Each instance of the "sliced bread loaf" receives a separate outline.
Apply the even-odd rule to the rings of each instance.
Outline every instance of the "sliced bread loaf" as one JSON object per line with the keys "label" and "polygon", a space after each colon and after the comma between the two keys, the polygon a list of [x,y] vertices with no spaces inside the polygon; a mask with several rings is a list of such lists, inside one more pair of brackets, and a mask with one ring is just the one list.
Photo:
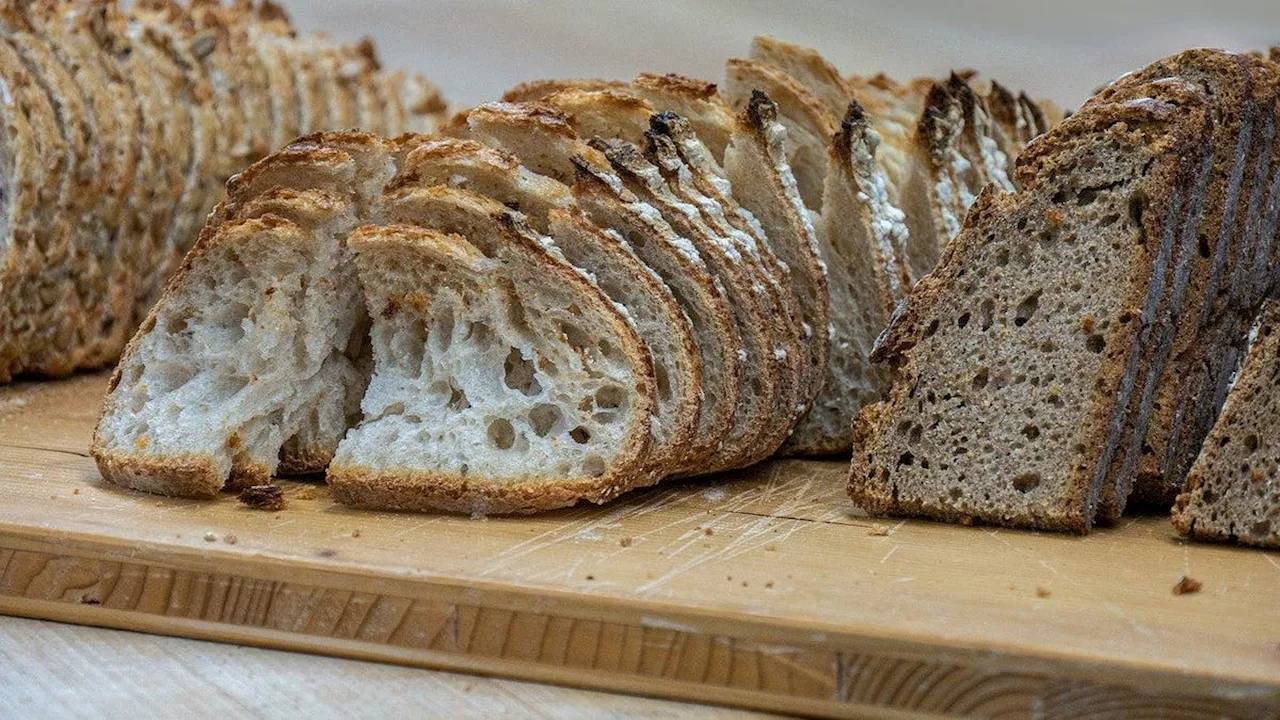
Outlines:
{"label": "sliced bread loaf", "polygon": [[346,435],[329,470],[328,480],[339,501],[358,506],[416,510],[439,509],[475,513],[525,512],[571,505],[583,499],[600,502],[659,478],[645,472],[656,393],[648,352],[623,308],[612,303],[588,276],[573,267],[517,215],[496,202],[465,191],[438,187],[396,189],[386,199],[385,226],[363,228],[352,239],[369,306],[375,366],[362,406],[366,419]]}
{"label": "sliced bread loaf", "polygon": [[1033,143],[1018,160],[1022,190],[1004,195],[990,187],[983,192],[936,270],[918,283],[879,341],[874,358],[894,362],[900,373],[887,402],[867,407],[858,419],[849,491],[855,502],[874,512],[1084,532],[1090,528],[1101,487],[1123,428],[1124,411],[1142,369],[1137,362],[1150,339],[1155,306],[1172,267],[1174,241],[1187,215],[1197,173],[1212,153],[1207,106],[1194,94],[1164,98],[1157,93],[1140,102],[1101,103],[1088,107]]}

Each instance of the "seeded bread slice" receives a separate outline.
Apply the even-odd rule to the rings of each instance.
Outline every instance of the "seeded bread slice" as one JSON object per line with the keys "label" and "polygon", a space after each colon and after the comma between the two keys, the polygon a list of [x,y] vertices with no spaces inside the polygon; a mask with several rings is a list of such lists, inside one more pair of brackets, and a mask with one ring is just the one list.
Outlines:
{"label": "seeded bread slice", "polygon": [[893,361],[900,373],[887,402],[866,408],[857,422],[849,491],[853,501],[875,513],[915,515],[966,523],[977,522],[1082,532],[1089,530],[1109,461],[1107,450],[1118,445],[1127,399],[1142,368],[1136,363],[1150,337],[1154,302],[1168,272],[1183,198],[1211,149],[1206,108],[1194,95],[1171,102],[1152,97],[1147,102],[1100,104],[1086,108],[1031,145],[1018,160],[1022,189],[1013,194],[984,190],[935,272],[920,281],[880,339],[872,359]]}
{"label": "seeded bread slice", "polygon": [[375,508],[493,513],[525,512],[567,506],[583,500],[603,502],[631,488],[657,481],[657,476],[645,472],[655,394],[652,370],[644,345],[622,307],[613,304],[587,276],[568,264],[550,242],[533,232],[517,214],[476,194],[441,187],[397,189],[385,199],[387,221],[410,220],[413,224],[363,228],[352,240],[371,318],[375,368],[363,405],[365,420],[344,438],[327,476],[336,498],[347,504]]}
{"label": "seeded bread slice", "polygon": [[1263,547],[1280,547],[1280,486],[1276,475],[1280,467],[1280,446],[1274,429],[1280,418],[1280,393],[1275,392],[1280,375],[1280,303],[1271,300],[1265,307],[1251,334],[1251,346],[1234,382],[1222,411],[1193,465],[1173,510],[1173,525],[1180,533],[1198,539],[1232,542]]}
{"label": "seeded bread slice", "polygon": [[467,140],[437,139],[422,142],[407,154],[391,187],[444,185],[474,191],[524,213],[533,228],[553,238],[558,248],[571,263],[591,275],[611,300],[627,308],[652,357],[657,391],[656,421],[650,463],[664,474],[685,469],[696,430],[702,395],[702,365],[691,324],[662,278],[640,260],[616,232],[600,229],[578,212],[571,189],[556,180],[529,172],[511,154]]}

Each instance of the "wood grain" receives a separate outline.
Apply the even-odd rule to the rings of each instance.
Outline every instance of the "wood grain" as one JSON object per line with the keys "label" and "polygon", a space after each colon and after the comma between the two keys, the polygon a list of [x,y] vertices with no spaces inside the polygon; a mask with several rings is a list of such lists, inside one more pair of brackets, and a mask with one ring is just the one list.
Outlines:
{"label": "wood grain", "polygon": [[0,702],[0,717],[44,717],[77,718],[127,717],[140,720],[182,717],[347,717],[368,715],[371,707],[384,717],[478,718],[495,716],[560,719],[685,717],[698,719],[763,720],[762,714],[538,684],[309,655],[0,616]]}
{"label": "wood grain", "polygon": [[[285,482],[288,507],[278,514],[251,510],[227,498],[211,502],[156,498],[104,484],[84,452],[105,378],[91,377],[0,390],[0,583],[0,612],[18,615],[790,712],[1063,717],[1124,715],[1137,708],[1167,717],[1280,717],[1280,619],[1274,605],[1280,581],[1276,554],[1183,543],[1172,536],[1165,518],[1142,518],[1085,538],[906,522],[881,527],[849,506],[842,493],[844,465],[837,462],[780,462],[727,478],[655,488],[602,508],[586,507],[520,520],[357,512],[333,504],[322,486]],[[1174,597],[1170,588],[1185,573],[1205,583],[1199,594]]]}

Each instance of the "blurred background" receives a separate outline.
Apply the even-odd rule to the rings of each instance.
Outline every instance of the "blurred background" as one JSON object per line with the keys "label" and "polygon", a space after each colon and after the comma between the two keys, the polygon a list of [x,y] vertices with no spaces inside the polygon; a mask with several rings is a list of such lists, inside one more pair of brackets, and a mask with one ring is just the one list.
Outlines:
{"label": "blurred background", "polygon": [[629,79],[641,71],[676,72],[717,81],[725,57],[745,55],[752,35],[763,33],[814,47],[848,73],[873,74],[881,69],[900,79],[970,66],[1012,87],[1073,107],[1113,77],[1190,46],[1211,46],[1243,51],[1280,44],[1280,0],[1070,0],[1048,3],[1017,0],[932,1],[928,0],[787,2],[783,0],[650,0],[637,2],[457,0],[281,0],[302,30],[327,29],[344,40],[373,35],[387,65],[421,70],[443,89],[450,103],[459,107],[494,99],[505,89],[523,80],[550,77],[597,77]]}

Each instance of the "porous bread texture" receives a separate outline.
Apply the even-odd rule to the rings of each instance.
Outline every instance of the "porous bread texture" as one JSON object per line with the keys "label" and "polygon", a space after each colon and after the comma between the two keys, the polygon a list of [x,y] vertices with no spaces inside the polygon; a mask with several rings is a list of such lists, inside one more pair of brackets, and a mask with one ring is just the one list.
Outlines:
{"label": "porous bread texture", "polygon": [[1200,246],[1184,282],[1185,290],[1170,324],[1178,329],[1159,347],[1140,406],[1132,409],[1140,425],[1134,432],[1142,441],[1139,449],[1115,467],[1100,509],[1105,519],[1114,520],[1122,513],[1131,487],[1140,501],[1166,507],[1172,502],[1225,397],[1225,382],[1239,360],[1243,340],[1263,298],[1275,234],[1276,207],[1273,175],[1280,153],[1276,135],[1275,109],[1279,83],[1273,63],[1215,50],[1191,50],[1165,59],[1120,80],[1100,95],[1100,99],[1128,92],[1145,84],[1181,84],[1222,99],[1215,128],[1213,176],[1226,182],[1212,184],[1197,237],[1189,239]]}
{"label": "porous bread texture", "polygon": [[[205,217],[221,198],[224,181],[245,165],[303,133],[360,124],[385,132],[433,128],[444,110],[438,92],[419,77],[379,70],[371,44],[343,45],[315,36],[297,35],[280,9],[269,3],[196,1],[188,6],[166,0],[152,0],[123,7],[112,2],[38,1],[6,4],[0,10],[0,63],[8,88],[4,160],[5,238],[0,244],[0,383],[22,373],[57,375],[102,366],[116,360],[198,234]],[[375,87],[384,87],[375,103]]]}
{"label": "porous bread texture", "polygon": [[1204,443],[1173,509],[1173,525],[1180,533],[1196,539],[1232,542],[1263,547],[1280,547],[1280,481],[1276,478],[1280,463],[1280,438],[1274,430],[1280,419],[1280,394],[1276,390],[1280,377],[1280,304],[1273,300],[1267,303],[1252,332],[1252,343],[1220,415]]}
{"label": "porous bread texture", "polygon": [[641,260],[653,270],[669,288],[692,325],[701,362],[704,388],[717,388],[716,392],[702,391],[697,429],[686,463],[689,470],[718,451],[731,426],[741,389],[742,370],[736,330],[727,300],[695,247],[673,230],[659,212],[626,189],[601,152],[583,143],[562,113],[547,105],[516,103],[495,103],[478,106],[467,119],[472,137],[515,154],[528,169],[572,185],[577,205],[598,226],[616,231]]}
{"label": "porous bread texture", "polygon": [[778,120],[776,105],[763,93],[756,91],[744,111],[739,114],[730,143],[725,152],[725,174],[732,185],[735,196],[760,224],[775,254],[789,269],[788,283],[802,315],[801,329],[808,360],[802,380],[805,389],[797,410],[807,412],[827,376],[827,362],[831,336],[829,321],[830,303],[826,273],[811,217],[802,200],[786,159],[787,130]]}
{"label": "porous bread texture", "polygon": [[[476,513],[524,512],[566,506],[583,499],[602,502],[628,489],[657,481],[658,474],[644,473],[656,396],[650,359],[625,310],[613,304],[586,275],[569,264],[550,243],[497,203],[464,191],[437,187],[396,191],[387,201],[384,226],[363,228],[352,239],[371,317],[375,367],[362,407],[366,419],[344,438],[327,476],[337,498],[353,505],[412,510],[439,509]],[[420,230],[419,225],[447,232],[465,231],[465,237]]]}
{"label": "porous bread texture", "polygon": [[822,215],[816,227],[827,270],[831,307],[832,338],[827,378],[809,413],[799,422],[783,452],[814,454],[845,452],[852,448],[854,415],[863,405],[881,400],[890,386],[891,370],[884,365],[872,366],[870,356],[874,341],[887,322],[893,306],[910,285],[897,252],[906,234],[885,198],[884,179],[873,162],[874,147],[862,108],[855,100],[850,104],[841,132],[829,150]]}
{"label": "porous bread texture", "polygon": [[557,180],[528,171],[512,154],[468,140],[420,138],[402,138],[401,144],[414,146],[406,153],[392,187],[419,185],[442,185],[474,191],[524,213],[534,227],[553,238],[566,259],[592,276],[611,300],[627,308],[652,356],[658,399],[650,464],[665,474],[686,468],[702,400],[702,367],[691,325],[671,292],[654,271],[642,262],[616,232],[600,229],[577,211],[571,190]]}
{"label": "porous bread texture", "polygon": [[213,496],[226,484],[256,484],[267,481],[276,470],[281,448],[334,393],[338,378],[356,371],[345,353],[358,317],[359,291],[341,238],[356,222],[350,206],[334,201],[309,228],[273,215],[227,223],[195,248],[131,344],[114,376],[91,449],[105,478],[131,488],[164,494]]}
{"label": "porous bread texture", "polygon": [[976,522],[1081,532],[1090,529],[1102,480],[1118,443],[1125,409],[1141,369],[1136,362],[1149,338],[1154,305],[1170,267],[1183,196],[1208,150],[1204,107],[1188,97],[1178,104],[1155,99],[1140,103],[1101,104],[1084,110],[1035,142],[1019,160],[1022,189],[1009,195],[986,189],[933,273],[920,281],[881,338],[873,358],[892,360],[900,373],[887,402],[867,407],[857,421],[849,491],[854,502],[875,513],[915,515],[966,523]]}

